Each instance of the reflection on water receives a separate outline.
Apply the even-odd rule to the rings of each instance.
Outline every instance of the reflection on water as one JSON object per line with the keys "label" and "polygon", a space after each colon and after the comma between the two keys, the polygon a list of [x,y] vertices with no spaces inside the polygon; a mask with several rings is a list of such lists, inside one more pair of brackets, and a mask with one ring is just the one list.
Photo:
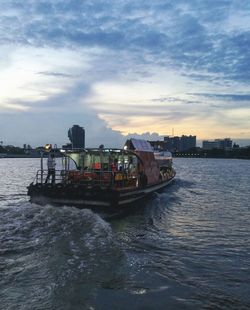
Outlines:
{"label": "reflection on water", "polygon": [[177,178],[174,183],[162,192],[136,206],[136,210],[113,217],[98,214],[86,209],[81,210],[71,207],[58,208],[48,205],[43,207],[29,203],[26,194],[26,186],[30,183],[39,164],[39,159],[0,159],[0,300],[3,309],[187,309],[199,308],[222,309],[248,309],[250,305],[249,289],[250,245],[250,217],[249,213],[250,205],[250,161],[203,159],[176,159]]}

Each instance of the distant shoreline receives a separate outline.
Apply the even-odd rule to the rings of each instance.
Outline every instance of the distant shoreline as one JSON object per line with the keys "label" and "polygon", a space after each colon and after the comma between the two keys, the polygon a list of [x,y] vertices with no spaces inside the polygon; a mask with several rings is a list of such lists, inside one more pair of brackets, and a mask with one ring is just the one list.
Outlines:
{"label": "distant shoreline", "polygon": [[9,155],[5,155],[1,156],[0,154],[0,159],[11,158],[40,158],[39,154],[38,156],[22,155],[8,154]]}
{"label": "distant shoreline", "polygon": [[[189,154],[177,154],[179,155],[173,154],[173,158],[192,158],[211,159],[239,159],[250,160],[250,157],[238,156],[204,156],[196,154],[193,155]],[[1,156],[1,153],[0,155],[0,159],[19,158],[26,158],[28,159],[41,158],[40,155],[34,156],[36,155],[24,155],[10,154]],[[43,157],[46,158],[46,155]]]}
{"label": "distant shoreline", "polygon": [[239,157],[241,156],[237,157],[234,156],[230,157],[225,157],[227,156],[223,157],[217,156],[218,157],[214,156],[197,156],[193,155],[195,156],[187,155],[179,155],[177,156],[173,155],[174,160],[176,158],[192,158],[209,159],[237,159],[250,160],[250,157]]}

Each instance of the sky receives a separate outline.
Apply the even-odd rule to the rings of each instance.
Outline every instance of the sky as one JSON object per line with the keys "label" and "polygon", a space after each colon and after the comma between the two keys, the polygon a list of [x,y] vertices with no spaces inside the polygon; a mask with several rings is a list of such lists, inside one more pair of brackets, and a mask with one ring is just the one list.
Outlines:
{"label": "sky", "polygon": [[121,146],[128,137],[139,137],[154,140],[166,135],[196,135],[199,140],[229,137],[243,145],[250,144],[250,0],[244,0],[103,0],[0,0],[0,139],[5,144],[21,145],[27,143],[36,146],[50,143],[59,145],[68,142],[67,129],[76,123],[86,129],[86,146]]}

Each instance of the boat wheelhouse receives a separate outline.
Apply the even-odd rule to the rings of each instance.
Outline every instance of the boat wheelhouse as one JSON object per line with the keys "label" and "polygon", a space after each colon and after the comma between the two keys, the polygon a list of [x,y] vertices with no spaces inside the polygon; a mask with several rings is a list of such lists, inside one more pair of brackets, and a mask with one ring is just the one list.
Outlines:
{"label": "boat wheelhouse", "polygon": [[41,168],[37,173],[34,181],[28,186],[28,194],[33,202],[46,204],[47,203],[66,205],[105,207],[109,207],[126,205],[138,200],[153,192],[161,189],[170,183],[176,174],[172,166],[172,158],[168,157],[162,162],[156,158],[150,144],[145,140],[130,139],[126,143],[123,149],[104,148],[103,146],[96,148],[65,150],[61,150],[62,162],[61,169],[56,170],[54,180],[50,183],[46,183],[46,178],[48,171],[43,169],[43,161],[41,158]]}

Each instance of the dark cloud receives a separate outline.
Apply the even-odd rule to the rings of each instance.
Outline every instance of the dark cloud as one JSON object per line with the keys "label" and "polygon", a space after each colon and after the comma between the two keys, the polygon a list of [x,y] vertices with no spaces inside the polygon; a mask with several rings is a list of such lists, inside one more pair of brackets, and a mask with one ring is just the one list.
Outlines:
{"label": "dark cloud", "polygon": [[[163,97],[159,98],[156,98],[152,99],[152,102],[170,103],[176,103],[193,104],[199,104],[200,102],[201,101],[194,100],[190,100],[184,99],[173,97]],[[154,106],[155,108],[155,105]]]}
{"label": "dark cloud", "polygon": [[[211,73],[223,73],[227,79],[249,82],[250,76],[250,31],[239,30],[231,32],[223,28],[233,8],[235,12],[244,10],[245,14],[250,11],[249,2],[241,0],[239,5],[235,1],[221,0],[203,1],[199,0],[183,1],[155,1],[149,3],[141,0],[135,1],[124,1],[120,2],[104,0],[90,1],[91,0],[79,1],[70,0],[66,1],[30,1],[12,0],[0,3],[0,8],[2,12],[1,26],[2,24],[1,42],[6,44],[13,43],[41,46],[67,47],[80,46],[95,46],[104,47],[118,52],[125,51],[140,56],[141,62],[145,61],[145,57],[148,53],[152,55],[151,62],[164,64],[164,59],[171,59],[172,66],[183,68],[187,71],[194,70],[205,70]],[[211,79],[211,75],[198,75],[194,73],[191,77],[202,80]]]}
{"label": "dark cloud", "polygon": [[79,77],[79,76],[71,74],[64,73],[58,72],[44,71],[40,71],[42,72],[37,72],[37,74],[41,75],[50,76],[62,78],[74,78]]}
{"label": "dark cloud", "polygon": [[225,100],[240,101],[250,101],[250,94],[227,94],[209,93],[190,93],[190,95],[201,96],[203,97],[214,98]]}
{"label": "dark cloud", "polygon": [[208,106],[209,106],[214,109],[227,110],[237,109],[242,108],[250,108],[250,94],[229,94],[209,93],[190,93],[189,95],[200,97],[203,97],[207,102]]}

